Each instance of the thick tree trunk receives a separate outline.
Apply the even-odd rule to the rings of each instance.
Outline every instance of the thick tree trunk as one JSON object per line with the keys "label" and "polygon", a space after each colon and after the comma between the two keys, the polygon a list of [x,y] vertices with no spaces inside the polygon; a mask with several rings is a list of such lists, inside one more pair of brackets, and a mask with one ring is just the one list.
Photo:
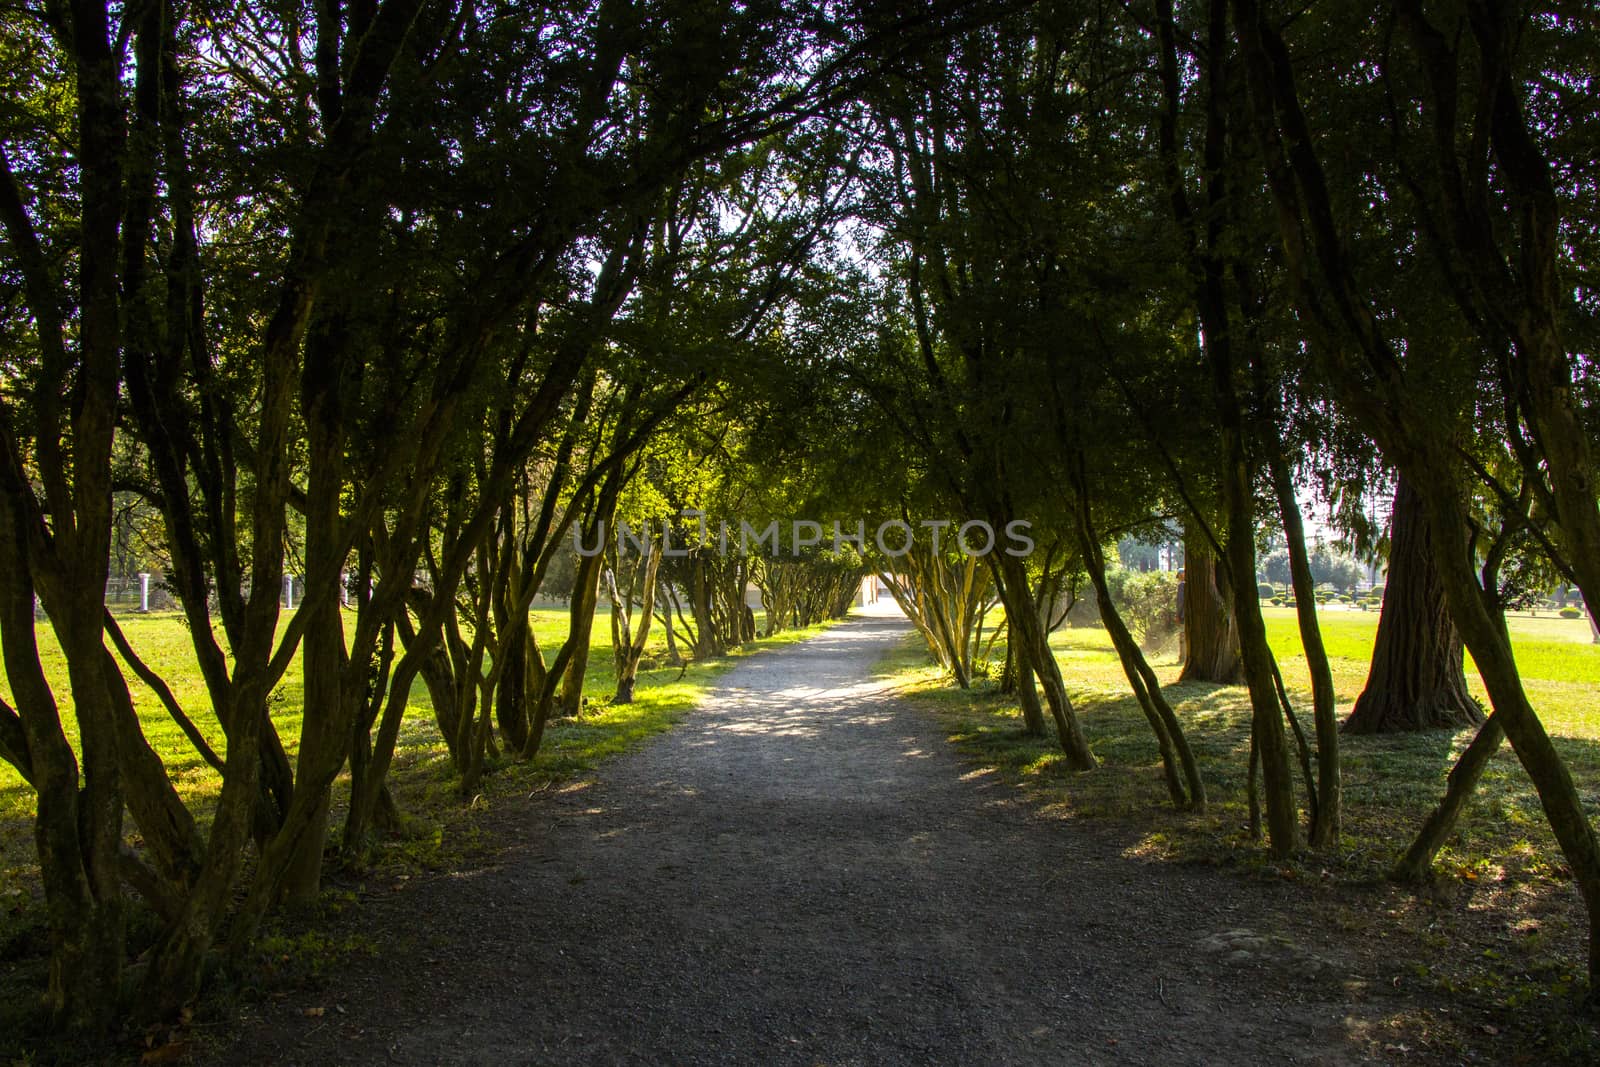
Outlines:
{"label": "thick tree trunk", "polygon": [[1462,641],[1446,604],[1444,592],[1435,569],[1421,497],[1403,476],[1397,484],[1391,523],[1391,546],[1386,586],[1368,680],[1342,729],[1352,734],[1369,734],[1471,726],[1484,722],[1483,711],[1467,692]]}
{"label": "thick tree trunk", "polygon": [[458,707],[456,686],[450,656],[440,642],[435,642],[431,649],[422,657],[417,669],[428,691],[436,725],[453,760],[458,760],[457,737],[460,726],[460,711]]}
{"label": "thick tree trunk", "polygon": [[1241,661],[1236,618],[1218,573],[1216,558],[1203,535],[1190,534],[1185,536],[1185,600],[1183,624],[1186,640],[1186,657],[1179,681],[1198,681],[1222,684],[1238,684],[1241,680]]}
{"label": "thick tree trunk", "polygon": [[537,652],[528,629],[524,628],[503,643],[500,653],[505,659],[501,666],[494,701],[496,723],[508,747],[519,751],[526,742],[528,731],[528,688],[527,683],[530,660]]}

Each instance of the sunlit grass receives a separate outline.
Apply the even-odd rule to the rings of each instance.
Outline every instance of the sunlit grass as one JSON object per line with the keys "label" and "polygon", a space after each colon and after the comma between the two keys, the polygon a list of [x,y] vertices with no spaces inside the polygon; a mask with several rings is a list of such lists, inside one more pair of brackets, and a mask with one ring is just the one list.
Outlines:
{"label": "sunlit grass", "polygon": [[[819,628],[791,631],[756,641],[725,658],[681,667],[658,666],[640,671],[632,704],[611,704],[616,682],[608,614],[602,610],[595,618],[584,687],[585,709],[576,717],[552,721],[536,760],[524,764],[505,753],[494,763],[479,800],[572,777],[670,727],[695,706],[714,677],[751,653],[801,640]],[[419,680],[411,688],[390,782],[401,807],[414,823],[411,843],[396,846],[411,857],[438,860],[446,843],[441,827],[460,806],[456,774],[434,721],[426,687]],[[33,793],[8,764],[0,763],[0,949],[12,931],[37,919],[37,869],[32,840]],[[186,623],[178,614],[121,617],[120,625],[139,656],[166,679],[181,704],[219,754],[225,751],[225,741],[196,668]],[[131,688],[146,736],[163,759],[177,791],[204,821],[222,784],[216,772],[202,760],[155,696],[129,673]],[[298,655],[271,697],[272,718],[292,759],[297,750],[303,681]],[[64,730],[75,746],[77,741],[64,660],[47,624],[41,624],[37,635],[46,672],[60,701]],[[568,614],[561,608],[533,612],[534,632],[548,663],[567,634]],[[666,663],[665,640],[658,623],[646,662]],[[334,830],[347,797],[348,776],[334,785]],[[0,693],[11,696],[0,678]]]}
{"label": "sunlit grass", "polygon": [[[1087,626],[1057,632],[1051,639],[1087,738],[1101,765],[1088,773],[1068,773],[1054,737],[1026,738],[1015,701],[1000,694],[995,676],[980,678],[965,692],[949,684],[914,637],[886,657],[879,668],[910,698],[936,716],[948,737],[968,759],[1015,782],[1045,811],[1071,817],[1112,818],[1134,829],[1134,852],[1144,857],[1231,864],[1271,874],[1265,850],[1246,833],[1246,781],[1251,709],[1243,687],[1177,682],[1176,642],[1150,656],[1201,764],[1210,803],[1204,814],[1175,812],[1168,800],[1156,745],[1103,629]],[[1464,817],[1437,861],[1436,905],[1391,910],[1418,936],[1466,941],[1501,923],[1533,921],[1542,934],[1490,957],[1472,953],[1434,961],[1429,980],[1447,989],[1469,990],[1491,1002],[1567,985],[1581,967],[1584,921],[1566,866],[1528,777],[1508,746],[1492,761]],[[1443,791],[1445,778],[1473,730],[1340,737],[1345,801],[1342,835],[1337,853],[1302,856],[1282,871],[1283,876],[1327,878],[1353,885],[1377,886]],[[1600,648],[1591,645],[1587,621],[1517,616],[1509,622],[1525,686],[1566,760],[1593,819],[1600,815]],[[1343,717],[1365,684],[1378,613],[1333,609],[1319,613]],[[1266,608],[1268,634],[1308,734],[1312,731],[1308,676],[1293,609]],[[1366,930],[1372,922],[1360,902],[1337,905],[1339,923]],[[1482,699],[1484,689],[1468,661],[1468,685]],[[1551,975],[1545,986],[1528,986],[1528,975]],[[1454,905],[1459,893],[1474,901],[1471,909]],[[996,677],[1005,653],[1002,647],[991,664]]]}

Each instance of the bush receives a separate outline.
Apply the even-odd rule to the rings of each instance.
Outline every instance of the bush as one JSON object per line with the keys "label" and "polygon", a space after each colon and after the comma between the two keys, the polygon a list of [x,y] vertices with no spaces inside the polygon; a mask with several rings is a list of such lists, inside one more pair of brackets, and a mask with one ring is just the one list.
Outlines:
{"label": "bush", "polygon": [[1273,596],[1271,599],[1271,604],[1275,606],[1282,606],[1284,603],[1284,598],[1281,596]]}
{"label": "bush", "polygon": [[1258,585],[1258,593],[1260,598],[1267,599],[1274,597],[1276,594],[1276,589],[1273,585],[1266,583],[1262,583]]}
{"label": "bush", "polygon": [[1176,629],[1176,575],[1168,572],[1137,572],[1114,568],[1108,571],[1107,578],[1113,601],[1136,638],[1145,645],[1158,645]]}
{"label": "bush", "polygon": [[1385,594],[1386,588],[1385,584],[1377,584],[1372,587],[1368,594],[1369,597],[1381,601]]}
{"label": "bush", "polygon": [[1582,617],[1582,613],[1579,609],[1572,607],[1568,607],[1560,610],[1560,617],[1567,619],[1577,619]]}

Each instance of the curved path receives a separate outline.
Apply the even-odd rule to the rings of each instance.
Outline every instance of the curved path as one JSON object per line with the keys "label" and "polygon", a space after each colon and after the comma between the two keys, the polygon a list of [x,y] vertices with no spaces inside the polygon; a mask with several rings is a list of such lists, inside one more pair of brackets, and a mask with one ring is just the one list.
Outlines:
{"label": "curved path", "polygon": [[[1143,862],[1128,855],[1129,830],[1032,815],[1015,792],[963,767],[932,724],[871,679],[874,662],[908,630],[899,616],[861,616],[795,647],[761,654],[722,676],[711,700],[675,730],[604,766],[592,787],[534,799],[500,816],[509,844],[481,869],[413,880],[404,892],[376,896],[358,921],[382,946],[374,959],[355,961],[320,998],[300,996],[248,1012],[236,1045],[218,1052],[228,1062],[968,1064],[1039,1063],[1345,1063],[1360,1059],[1359,1025],[1336,960],[1234,928],[1247,922],[1264,934],[1287,928],[1287,905],[1270,886],[1202,868]],[[307,1018],[307,1004],[326,1005],[326,1015]]]}

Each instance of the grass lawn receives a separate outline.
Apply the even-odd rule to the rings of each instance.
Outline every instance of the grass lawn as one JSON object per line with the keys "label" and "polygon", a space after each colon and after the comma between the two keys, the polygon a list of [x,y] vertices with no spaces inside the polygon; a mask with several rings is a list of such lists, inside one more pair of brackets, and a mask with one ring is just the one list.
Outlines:
{"label": "grass lawn", "polygon": [[[1493,1002],[1566,994],[1581,974],[1584,917],[1565,864],[1526,775],[1507,746],[1493,761],[1455,836],[1440,856],[1438,880],[1423,897],[1382,886],[1383,876],[1442,792],[1446,774],[1473,731],[1341,738],[1345,807],[1341,851],[1274,868],[1247,832],[1245,787],[1250,711],[1244,688],[1175,682],[1180,669],[1174,643],[1150,656],[1201,763],[1211,807],[1203,814],[1176,813],[1169,808],[1156,745],[1103,629],[1096,627],[1060,631],[1051,638],[1086,735],[1102,765],[1086,774],[1066,773],[1054,737],[1041,741],[1024,737],[1016,704],[998,693],[996,680],[981,677],[968,692],[950,686],[915,638],[885,659],[880,669],[895,678],[904,693],[932,712],[964,755],[1022,786],[1045,809],[1068,818],[1090,814],[1133,821],[1141,831],[1138,853],[1184,861],[1237,864],[1261,876],[1312,879],[1365,890],[1358,906],[1329,905],[1335,920],[1365,930],[1371,919],[1361,913],[1375,894],[1388,914],[1440,950],[1440,962],[1422,968],[1443,989],[1472,991]],[[1567,762],[1593,818],[1600,816],[1600,646],[1592,645],[1587,620],[1515,617],[1510,624],[1525,686]],[[1376,612],[1323,608],[1321,619],[1343,717],[1364,685],[1377,621]],[[1293,609],[1266,607],[1268,635],[1310,734],[1309,680]],[[1460,945],[1477,943],[1471,958],[1446,962]],[[1468,679],[1480,701],[1486,698],[1469,661]],[[990,673],[997,676],[1005,651],[997,649]]]}
{"label": "grass lawn", "polygon": [[[726,658],[690,666],[686,672],[669,666],[640,672],[633,704],[611,706],[615,683],[608,612],[596,615],[585,685],[586,709],[576,718],[551,722],[538,757],[527,764],[502,756],[476,798],[461,798],[446,748],[435,725],[426,688],[419,679],[413,687],[389,783],[401,808],[413,821],[408,834],[381,849],[378,865],[441,866],[474,843],[473,814],[503,795],[541,788],[583,773],[600,761],[670,727],[694,706],[715,676],[753,652],[801,640],[817,629],[788,632],[749,645]],[[0,961],[32,952],[41,934],[42,902],[32,835],[33,793],[8,764],[0,762]],[[122,616],[119,622],[138,655],[167,679],[178,699],[220,754],[225,746],[194,664],[186,627],[181,615]],[[171,779],[205,825],[221,783],[218,775],[199,758],[153,694],[135,680],[132,688],[147,737],[164,759]],[[273,717],[292,758],[297,748],[302,681],[298,658],[271,697]],[[534,630],[548,662],[566,635],[567,612],[547,609],[533,612]],[[38,635],[47,670],[59,697],[66,700],[65,666],[47,624],[39,626]],[[335,784],[333,832],[341,826],[348,786],[347,774]],[[649,655],[664,663],[665,643],[657,624]],[[62,708],[70,738],[77,740],[69,706]],[[11,696],[0,678],[0,693]]]}

